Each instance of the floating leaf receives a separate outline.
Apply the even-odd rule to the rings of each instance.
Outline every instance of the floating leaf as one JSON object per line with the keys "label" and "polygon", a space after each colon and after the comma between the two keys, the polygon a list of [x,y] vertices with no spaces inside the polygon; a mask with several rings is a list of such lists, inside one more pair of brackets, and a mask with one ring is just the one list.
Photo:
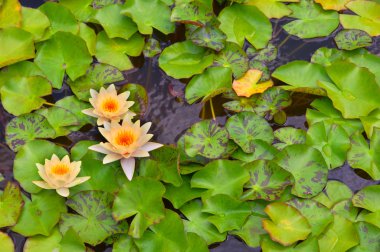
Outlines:
{"label": "floating leaf", "polygon": [[269,18],[281,18],[289,15],[293,12],[282,2],[299,2],[299,0],[249,0],[243,3],[247,5],[251,5],[255,6]]}
{"label": "floating leaf", "polygon": [[205,240],[198,235],[194,233],[190,232],[188,232],[187,235],[188,242],[188,246],[186,250],[186,252],[208,252],[209,250]]}
{"label": "floating leaf", "polygon": [[288,8],[292,10],[292,14],[288,16],[290,17],[298,19],[290,22],[283,26],[284,30],[286,30],[289,34],[297,36],[303,39],[328,36],[331,33],[338,27],[339,23],[339,17],[337,12],[333,11],[327,11],[323,10],[321,6],[315,3],[311,0],[300,0],[300,3],[296,3],[287,5]]}
{"label": "floating leaf", "polygon": [[208,54],[205,48],[197,46],[193,42],[189,41],[180,42],[173,44],[168,47],[164,49],[160,56],[159,61],[159,66],[170,76],[178,79],[183,78],[188,78],[196,74],[201,74],[204,70],[206,68],[212,64],[213,60],[213,54]]}
{"label": "floating leaf", "polygon": [[369,115],[365,117],[361,117],[360,120],[363,126],[365,131],[368,138],[371,138],[375,128],[380,128],[380,109],[375,109],[377,110],[372,111]]}
{"label": "floating leaf", "polygon": [[234,43],[233,43],[228,42],[225,46],[223,50],[222,50],[215,56],[214,65],[226,67],[231,68],[233,74],[235,78],[240,78],[247,72],[248,68],[248,60],[247,56],[240,46]]}
{"label": "floating leaf", "polygon": [[190,181],[189,177],[185,176],[181,176],[183,181],[181,185],[177,187],[173,185],[167,184],[165,193],[164,198],[168,199],[173,205],[177,210],[187,202],[193,199],[201,197],[201,196],[204,191],[203,189],[193,188],[191,188]]}
{"label": "floating leaf", "polygon": [[136,246],[132,237],[126,234],[122,234],[124,235],[120,235],[117,240],[113,243],[112,251],[117,252],[127,252],[125,251],[132,252],[137,252],[138,250]]}
{"label": "floating leaf", "polygon": [[41,191],[41,188],[32,183],[32,181],[41,179],[38,173],[38,170],[36,166],[36,163],[44,164],[45,159],[50,159],[54,153],[60,158],[63,158],[63,156],[67,155],[67,151],[62,147],[56,145],[48,141],[42,140],[32,140],[23,145],[20,149],[15,158],[13,171],[14,173],[14,177],[20,184],[22,188],[26,191],[30,193],[37,193]]}
{"label": "floating leaf", "polygon": [[269,115],[270,118],[287,107],[291,105],[292,101],[290,92],[279,88],[273,87],[267,89],[257,98],[255,107],[254,108],[254,112],[258,115],[263,117]]}
{"label": "floating leaf", "polygon": [[280,142],[274,144],[274,145],[277,149],[281,150],[287,146],[295,144],[304,144],[306,141],[306,133],[304,130],[291,127],[283,127],[285,128],[276,129],[278,130],[274,131],[274,138]]}
{"label": "floating leaf", "polygon": [[321,4],[322,8],[326,10],[336,10],[338,11],[347,9],[346,8],[346,4],[353,0],[315,0],[315,2]]}
{"label": "floating leaf", "polygon": [[[380,83],[380,58],[379,56],[368,53],[368,51],[361,49],[363,50],[358,49],[353,52],[358,52],[347,57],[347,59],[358,66],[366,68],[375,75],[375,76],[377,83]],[[358,53],[361,52],[363,53]]]}
{"label": "floating leaf", "polygon": [[242,168],[242,164],[238,161],[222,160],[216,160],[209,163],[201,170],[195,173],[192,178],[191,183],[191,187],[208,189],[208,196],[220,194],[226,194],[231,196],[235,198],[239,198],[243,191],[243,185],[249,180],[249,176],[248,171]]}
{"label": "floating leaf", "polygon": [[21,8],[21,4],[16,0],[3,0],[1,5],[0,3],[0,28],[15,27],[20,27],[22,21]]}
{"label": "floating leaf", "polygon": [[[265,48],[258,50],[257,50],[253,47],[248,47],[246,51],[247,55],[250,59],[250,60],[257,61],[264,63],[268,63],[276,59],[278,51],[277,47],[275,46],[271,43],[269,43]],[[257,1],[262,1],[260,0],[259,0]],[[277,0],[273,0],[275,1]]]}
{"label": "floating leaf", "polygon": [[245,200],[249,200],[262,199],[267,201],[271,201],[279,199],[281,195],[287,186],[291,185],[291,175],[276,164],[272,162],[264,160],[257,160],[253,162],[246,165],[245,167],[248,171],[250,175],[250,179],[244,186],[245,190],[241,198]]}
{"label": "floating leaf", "polygon": [[65,204],[79,214],[66,213],[62,214],[61,218],[60,229],[63,234],[70,228],[71,228],[77,233],[81,240],[94,246],[98,244],[111,235],[118,233],[123,233],[124,229],[113,219],[111,209],[114,197],[113,195],[106,192],[94,191],[88,191],[84,192],[80,192],[70,197]]}
{"label": "floating leaf", "polygon": [[123,74],[116,68],[112,66],[104,64],[93,64],[89,70],[88,68],[86,75],[83,76],[74,81],[68,80],[68,84],[73,92],[79,99],[87,101],[91,97],[89,90],[90,89],[98,90],[106,84],[109,84],[120,81],[124,79]]}
{"label": "floating leaf", "polygon": [[136,177],[131,181],[127,182],[121,187],[119,192],[115,199],[113,207],[113,215],[116,220],[124,219],[133,216],[135,216],[132,222],[128,233],[135,238],[140,238],[144,232],[150,225],[158,223],[165,216],[164,211],[164,205],[162,200],[165,190],[164,186],[159,182],[152,179],[141,177]]}
{"label": "floating leaf", "polygon": [[8,182],[4,190],[5,191],[0,191],[0,217],[1,215],[0,223],[0,227],[12,226],[16,224],[19,218],[24,202],[21,196],[20,188],[15,183]]}
{"label": "floating leaf", "polygon": [[15,251],[15,247],[13,243],[12,238],[9,237],[6,233],[0,232],[0,247],[1,247],[3,252],[13,252]]}
{"label": "floating leaf", "polygon": [[63,79],[65,71],[72,81],[85,74],[92,61],[92,58],[87,48],[85,41],[80,37],[67,32],[56,32],[50,39],[46,41],[38,48],[35,62],[41,69],[52,83],[54,88],[61,88]]}
{"label": "floating leaf", "polygon": [[339,202],[335,204],[331,210],[332,213],[339,215],[342,217],[347,218],[345,219],[352,221],[350,222],[355,222],[357,217],[360,210],[360,209],[355,207],[352,203],[351,200],[347,199]]}
{"label": "floating leaf", "polygon": [[67,135],[71,132],[70,127],[79,125],[80,124],[76,116],[69,110],[59,107],[51,107],[49,108],[41,109],[36,111],[35,113],[39,114],[45,117],[55,132],[55,137],[63,136]]}
{"label": "floating leaf", "polygon": [[[64,6],[70,10],[79,21],[87,22],[93,16],[96,11],[91,5],[90,7],[91,3],[95,8],[97,0],[84,0],[80,1],[72,0],[60,0],[59,3],[60,5]],[[112,4],[113,3],[115,2],[112,0]],[[104,0],[99,0],[102,1]]]}
{"label": "floating leaf", "polygon": [[151,37],[152,38],[149,38],[144,47],[143,53],[145,57],[153,57],[162,52],[161,47],[159,41]]}
{"label": "floating leaf", "polygon": [[35,57],[35,51],[32,34],[28,32],[21,29],[12,27],[13,28],[6,28],[0,30],[0,42],[1,46],[0,57],[0,68],[21,61],[33,58]]}
{"label": "floating leaf", "polygon": [[353,50],[358,48],[370,46],[372,43],[372,38],[366,32],[359,30],[341,30],[334,38],[334,39],[339,49],[348,50]]}
{"label": "floating leaf", "polygon": [[285,246],[289,246],[297,241],[306,239],[311,232],[311,228],[306,218],[295,208],[291,206],[284,203],[278,202],[270,204],[265,208],[265,212],[272,220],[266,219],[262,220],[263,227],[269,234],[272,240],[280,243]]}
{"label": "floating leaf", "polygon": [[187,131],[184,137],[185,145],[185,150],[186,154],[192,157],[199,155],[209,158],[218,158],[222,156],[227,150],[228,138],[228,133],[226,129],[218,126],[215,121],[208,120],[204,120],[195,124],[189,129]]}
{"label": "floating leaf", "polygon": [[[139,31],[143,34],[152,34],[154,28],[160,31],[165,34],[168,34],[174,32],[176,26],[170,20],[171,11],[169,7],[165,5],[162,1],[158,0],[131,0],[133,1],[128,1],[123,5],[123,9],[121,13],[130,17],[137,25]],[[148,16],[147,13],[151,13]]]}
{"label": "floating leaf", "polygon": [[55,131],[44,116],[37,114],[26,114],[18,117],[13,118],[7,125],[6,130],[6,141],[8,145],[13,151],[17,152],[26,142],[39,138],[53,138],[55,135]]}
{"label": "floating leaf", "polygon": [[241,148],[237,149],[231,156],[236,159],[240,160],[247,163],[252,162],[259,159],[268,160],[272,160],[278,152],[278,150],[270,144],[269,143],[262,140],[253,140],[254,146],[255,144],[255,149],[253,153],[248,153],[244,152]]}
{"label": "floating leaf", "polygon": [[239,46],[243,46],[244,40],[248,40],[255,48],[260,49],[265,47],[271,38],[272,34],[272,28],[271,24],[269,20],[259,9],[253,6],[242,5],[236,3],[223,9],[219,15],[218,19],[221,23],[220,28],[227,36],[227,41],[233,42],[238,44]]}
{"label": "floating leaf", "polygon": [[336,203],[349,199],[353,196],[353,194],[351,190],[348,186],[343,183],[338,181],[331,180],[327,182],[326,186],[322,192],[313,198],[313,200],[318,202],[327,207],[331,209]]}
{"label": "floating leaf", "polygon": [[67,212],[66,207],[64,203],[65,199],[57,194],[54,190],[44,190],[37,194],[32,194],[31,201],[28,197],[23,197],[25,204],[23,208],[19,219],[16,225],[11,228],[11,230],[20,234],[24,236],[33,236],[39,234],[47,236],[50,234],[54,227],[58,222],[62,213]]}
{"label": "floating leaf", "polygon": [[352,201],[354,205],[354,206],[358,207],[363,208],[372,212],[376,212],[380,210],[380,207],[378,195],[380,190],[380,185],[371,185],[362,189],[353,196]]}
{"label": "floating leaf", "polygon": [[270,236],[262,236],[261,243],[260,243],[262,251],[267,252],[271,252],[294,251],[320,251],[319,248],[318,241],[316,237],[311,237],[302,242],[296,243],[295,245],[289,246],[283,246],[280,244],[275,242],[268,237]]}
{"label": "floating leaf", "polygon": [[266,234],[266,232],[262,227],[262,222],[263,218],[262,216],[250,215],[247,220],[243,226],[240,230],[235,230],[231,232],[230,233],[237,236],[243,240],[248,246],[252,247],[256,247],[260,246],[260,240],[262,236],[262,235]]}
{"label": "floating leaf", "polygon": [[50,22],[46,15],[39,10],[38,9],[23,7],[21,8],[22,18],[22,24],[21,28],[26,31],[31,32],[29,33],[33,34],[34,40],[40,40],[43,36],[46,30],[50,25]]}
{"label": "floating leaf", "polygon": [[243,150],[248,153],[252,153],[255,149],[255,145],[254,140],[262,140],[268,143],[272,143],[274,138],[272,129],[266,120],[252,112],[242,112],[238,114],[231,117],[227,120],[226,127],[228,131],[230,138],[234,140]]}
{"label": "floating leaf", "polygon": [[94,56],[96,52],[96,34],[94,30],[87,25],[83,23],[80,23],[79,37],[80,37],[85,41],[88,50],[92,57],[93,56]]}
{"label": "floating leaf", "polygon": [[256,105],[257,96],[250,96],[252,97],[248,98],[241,97],[237,100],[230,101],[223,104],[223,107],[228,110],[235,112],[254,112],[254,108]]}
{"label": "floating leaf", "polygon": [[194,76],[189,83],[186,88],[185,96],[188,103],[191,104],[203,97],[202,102],[205,102],[213,97],[222,93],[230,89],[231,89],[231,85],[232,79],[231,71],[229,68],[221,67],[211,67],[207,69],[201,74]]}
{"label": "floating leaf", "polygon": [[379,232],[380,234],[380,229],[373,225],[365,222],[358,222],[354,224],[356,228],[360,240],[359,245],[349,250],[351,252],[375,252],[380,250],[380,239]]}
{"label": "floating leaf", "polygon": [[348,51],[340,50],[336,48],[331,48],[321,47],[315,51],[311,58],[311,63],[315,63],[319,64],[323,66],[328,66],[332,64],[332,62],[337,61],[348,59],[348,58],[360,53],[363,50],[358,50]]}
{"label": "floating leaf", "polygon": [[296,145],[291,145],[286,147],[279,153],[275,159],[275,162],[279,164],[283,168],[292,174],[294,178],[294,184],[292,188],[292,194],[304,198],[309,198],[321,192],[327,181],[328,168],[322,154],[318,150],[303,144],[298,144]]}
{"label": "floating leaf", "polygon": [[262,93],[265,91],[269,88],[273,86],[273,82],[271,80],[261,83],[257,83],[261,78],[263,73],[259,70],[255,69],[249,69],[245,74],[244,76],[239,79],[233,81],[232,87],[238,96],[251,97],[253,94]]}
{"label": "floating leaf", "polygon": [[210,23],[206,23],[205,25],[197,28],[193,31],[190,34],[189,39],[195,44],[199,46],[210,48],[214,50],[218,51],[222,50],[225,46],[226,35],[217,27],[217,24]]}
{"label": "floating leaf", "polygon": [[129,83],[130,84],[127,84],[123,85],[119,92],[122,92],[129,91],[130,93],[128,100],[135,101],[134,105],[128,109],[134,112],[140,115],[141,115],[145,114],[148,109],[149,98],[146,90],[142,85]]}
{"label": "floating leaf", "polygon": [[212,19],[213,15],[214,15],[213,10],[213,0],[192,0],[190,1],[176,1],[175,7],[172,9],[171,20],[173,22],[177,22],[193,24],[198,26],[202,26]]}

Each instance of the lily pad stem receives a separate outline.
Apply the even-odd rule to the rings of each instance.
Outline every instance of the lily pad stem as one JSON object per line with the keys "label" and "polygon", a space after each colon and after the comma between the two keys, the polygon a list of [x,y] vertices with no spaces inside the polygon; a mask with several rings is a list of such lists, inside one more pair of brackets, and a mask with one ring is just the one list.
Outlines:
{"label": "lily pad stem", "polygon": [[289,33],[288,36],[277,46],[277,50],[278,49],[282,46],[287,42],[291,35]]}
{"label": "lily pad stem", "polygon": [[216,118],[213,105],[212,99],[210,99],[210,105],[212,116],[214,121],[216,121]]}
{"label": "lily pad stem", "polygon": [[56,104],[52,103],[45,101],[44,104],[51,106],[56,106],[54,105]]}

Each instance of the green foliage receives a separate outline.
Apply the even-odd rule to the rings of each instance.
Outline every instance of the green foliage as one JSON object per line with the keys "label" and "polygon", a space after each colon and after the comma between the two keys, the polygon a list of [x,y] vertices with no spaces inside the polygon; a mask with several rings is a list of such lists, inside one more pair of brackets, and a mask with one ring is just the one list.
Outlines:
{"label": "green foliage", "polygon": [[370,46],[372,43],[372,39],[366,32],[358,30],[343,30],[337,34],[334,39],[339,49],[349,50],[353,50],[362,47]]}
{"label": "green foliage", "polygon": [[4,191],[0,191],[0,212],[1,218],[0,223],[0,227],[12,226],[16,224],[18,220],[24,204],[24,202],[21,196],[21,192],[19,187],[16,184],[9,182],[5,188]]}
{"label": "green foliage", "polygon": [[13,243],[12,238],[9,237],[6,233],[0,232],[0,245],[3,251],[6,252],[14,252],[15,250],[14,244]]}

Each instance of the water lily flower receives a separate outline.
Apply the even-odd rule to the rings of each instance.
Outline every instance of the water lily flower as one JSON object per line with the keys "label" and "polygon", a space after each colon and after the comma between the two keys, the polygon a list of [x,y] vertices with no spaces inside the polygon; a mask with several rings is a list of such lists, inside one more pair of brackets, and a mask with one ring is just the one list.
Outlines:
{"label": "water lily flower", "polygon": [[149,141],[154,135],[147,133],[151,126],[151,121],[141,126],[139,120],[133,123],[130,116],[126,116],[120,125],[116,120],[109,123],[104,123],[104,128],[99,128],[99,130],[108,142],[102,142],[96,145],[90,146],[89,149],[102,153],[106,155],[103,160],[104,164],[120,160],[124,172],[129,180],[131,180],[133,176],[135,168],[135,157],[149,157],[149,151],[159,148],[164,145]]}
{"label": "water lily flower", "polygon": [[86,109],[82,111],[83,113],[93,117],[98,117],[97,124],[102,125],[106,122],[111,121],[115,121],[119,122],[121,119],[127,115],[134,116],[135,114],[128,109],[135,103],[132,101],[127,101],[130,94],[129,90],[118,95],[115,86],[112,84],[106,89],[102,87],[98,93],[96,90],[90,89],[91,98],[89,100],[93,108]]}
{"label": "water lily flower", "polygon": [[270,80],[265,82],[259,83],[258,82],[261,78],[263,72],[259,70],[255,69],[249,69],[244,76],[239,79],[233,81],[233,85],[232,86],[237,95],[240,96],[249,97],[257,93],[262,93],[268,88],[273,86],[273,82]]}
{"label": "water lily flower", "polygon": [[91,178],[89,176],[81,177],[77,177],[80,171],[81,161],[74,162],[70,162],[70,159],[68,155],[64,156],[61,161],[54,153],[49,161],[47,158],[44,165],[37,163],[38,172],[43,181],[31,181],[36,185],[44,189],[55,189],[59,195],[65,197],[69,196],[69,188],[77,185],[82,183],[86,181]]}

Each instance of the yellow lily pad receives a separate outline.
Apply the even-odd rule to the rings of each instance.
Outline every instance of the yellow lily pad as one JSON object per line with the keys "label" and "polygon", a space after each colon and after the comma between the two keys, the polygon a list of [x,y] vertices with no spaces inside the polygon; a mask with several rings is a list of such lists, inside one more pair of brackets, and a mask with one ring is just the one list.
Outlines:
{"label": "yellow lily pad", "polygon": [[233,81],[233,85],[232,86],[234,90],[238,96],[242,96],[249,97],[257,93],[262,93],[267,89],[273,86],[273,84],[272,80],[270,80],[260,83],[258,83],[263,73],[262,71],[255,69],[251,69],[246,72],[246,74],[241,78]]}

